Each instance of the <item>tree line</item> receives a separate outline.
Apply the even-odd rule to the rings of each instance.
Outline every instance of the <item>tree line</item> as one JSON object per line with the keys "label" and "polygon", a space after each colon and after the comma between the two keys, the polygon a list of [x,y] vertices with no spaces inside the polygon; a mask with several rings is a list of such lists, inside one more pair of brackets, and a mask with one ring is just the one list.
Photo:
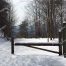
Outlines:
{"label": "tree line", "polygon": [[[62,16],[63,18],[62,13],[62,0],[34,0],[30,2],[31,3],[27,5],[29,6],[26,7],[27,18],[28,28],[26,28],[28,31],[26,31],[28,35],[31,35],[31,37],[48,37],[52,39],[53,38],[57,38],[58,36],[59,29],[61,29],[62,25]],[[29,31],[32,31],[32,34],[28,32]],[[22,27],[23,28],[26,26]],[[31,28],[30,30],[28,29]]]}

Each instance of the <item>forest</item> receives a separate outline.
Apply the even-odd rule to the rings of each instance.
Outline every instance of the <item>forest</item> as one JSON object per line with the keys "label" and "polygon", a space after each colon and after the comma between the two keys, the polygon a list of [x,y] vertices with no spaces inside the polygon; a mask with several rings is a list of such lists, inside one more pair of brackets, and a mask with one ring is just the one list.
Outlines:
{"label": "forest", "polygon": [[[11,37],[11,36],[23,38],[48,38],[46,37],[51,38],[56,38],[58,37],[58,33],[62,26],[63,18],[62,5],[63,1],[61,0],[34,0],[30,1],[30,4],[29,2],[25,8],[26,11],[25,12],[26,14],[24,20],[21,21],[20,25],[16,26],[15,25],[17,21],[16,20],[14,15],[15,11],[13,8],[11,3],[6,0],[0,0],[0,30],[4,33],[4,37],[8,38],[7,39]],[[18,17],[17,19],[19,19]]]}

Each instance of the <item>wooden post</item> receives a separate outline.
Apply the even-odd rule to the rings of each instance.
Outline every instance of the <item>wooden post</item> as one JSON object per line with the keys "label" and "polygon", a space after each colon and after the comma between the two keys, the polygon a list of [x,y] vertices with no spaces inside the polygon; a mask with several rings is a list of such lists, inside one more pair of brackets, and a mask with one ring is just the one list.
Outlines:
{"label": "wooden post", "polygon": [[59,47],[59,55],[62,55],[62,32],[63,31],[59,30],[59,44],[60,42]]}
{"label": "wooden post", "polygon": [[12,36],[11,41],[11,53],[14,54],[14,38]]}
{"label": "wooden post", "polygon": [[66,56],[66,23],[63,23],[63,27],[65,27],[63,30],[63,52],[65,58]]}
{"label": "wooden post", "polygon": [[66,56],[66,41],[64,41],[63,44],[63,52],[65,58]]}

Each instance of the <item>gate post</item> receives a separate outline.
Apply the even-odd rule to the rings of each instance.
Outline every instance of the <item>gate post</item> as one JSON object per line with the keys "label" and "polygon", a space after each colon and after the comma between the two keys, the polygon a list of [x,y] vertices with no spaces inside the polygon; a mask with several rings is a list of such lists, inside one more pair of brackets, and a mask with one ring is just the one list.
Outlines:
{"label": "gate post", "polygon": [[63,53],[65,58],[66,56],[66,22],[64,23],[63,24],[63,28],[64,26],[63,33]]}
{"label": "gate post", "polygon": [[14,26],[11,26],[11,54],[14,54],[14,36],[15,38],[14,33]]}
{"label": "gate post", "polygon": [[62,55],[62,32],[63,31],[59,30],[59,55]]}
{"label": "gate post", "polygon": [[11,37],[11,53],[14,54],[14,39],[15,38]]}

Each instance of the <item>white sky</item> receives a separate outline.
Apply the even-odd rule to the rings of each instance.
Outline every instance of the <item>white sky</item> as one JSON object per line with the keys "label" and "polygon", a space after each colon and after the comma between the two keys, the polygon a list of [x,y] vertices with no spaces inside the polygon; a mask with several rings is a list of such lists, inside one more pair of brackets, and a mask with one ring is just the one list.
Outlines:
{"label": "white sky", "polygon": [[26,16],[25,11],[26,11],[25,8],[27,5],[27,4],[31,3],[29,2],[34,0],[11,0],[11,2],[13,6],[14,12],[15,12],[14,15],[15,13],[16,25],[19,25],[21,22],[22,21],[25,19],[25,14]]}

